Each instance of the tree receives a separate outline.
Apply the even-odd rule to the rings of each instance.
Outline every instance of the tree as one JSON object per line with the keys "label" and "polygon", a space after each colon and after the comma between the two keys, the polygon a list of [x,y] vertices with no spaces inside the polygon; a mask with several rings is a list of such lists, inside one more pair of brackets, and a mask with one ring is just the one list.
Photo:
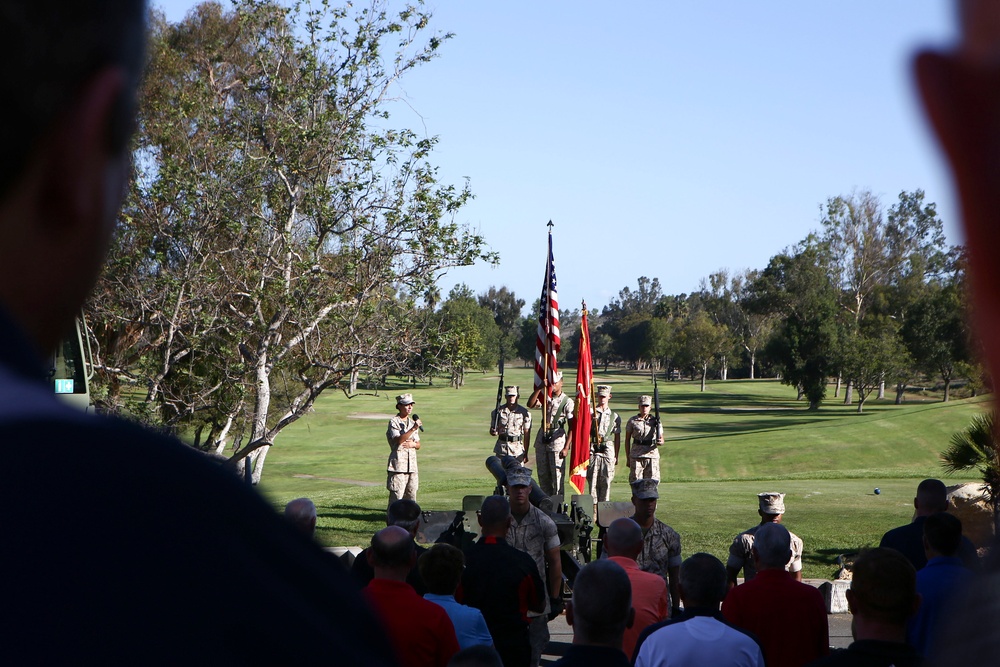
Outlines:
{"label": "tree", "polygon": [[877,390],[886,379],[894,380],[906,374],[912,362],[897,332],[897,326],[889,318],[870,318],[860,330],[850,329],[843,333],[840,343],[843,354],[842,363],[843,372],[857,392],[858,413],[862,413],[864,404],[873,391]]}
{"label": "tree", "polygon": [[487,307],[480,305],[470,288],[462,284],[454,287],[440,309],[437,341],[440,348],[438,356],[451,378],[451,386],[457,389],[464,385],[466,369],[486,370],[497,364],[502,333],[494,320],[493,314]]}
{"label": "tree", "polygon": [[994,428],[996,416],[996,410],[988,413],[974,416],[968,427],[952,436],[949,447],[942,454],[942,464],[947,472],[952,473],[976,469],[982,477],[986,490],[987,497],[993,512],[995,534],[1000,535],[1000,447],[998,447]]}
{"label": "tree", "polygon": [[429,336],[415,310],[416,299],[433,291],[433,282],[445,268],[495,258],[484,250],[483,239],[454,221],[471,194],[468,188],[440,184],[429,158],[437,140],[390,127],[387,102],[397,81],[409,70],[434,58],[447,35],[426,35],[430,15],[409,6],[393,17],[378,3],[357,10],[299,5],[290,8],[262,0],[240,0],[229,13],[213,2],[200,5],[180,24],[169,25],[159,15],[152,20],[149,69],[141,93],[134,179],[107,270],[89,313],[103,339],[102,372],[147,388],[133,411],[171,428],[193,431],[198,446],[221,453],[232,443],[231,461],[240,468],[247,456],[255,460],[254,481],[259,480],[266,451],[283,429],[307,413],[320,394],[360,369],[376,377],[405,372]]}
{"label": "tree", "polygon": [[826,268],[827,260],[820,245],[808,242],[774,257],[751,285],[749,291],[748,308],[753,312],[781,318],[765,348],[765,356],[781,374],[783,383],[796,387],[808,398],[811,410],[817,410],[826,394],[826,382],[834,368],[838,331],[838,292],[831,281]]}
{"label": "tree", "polygon": [[731,345],[731,340],[728,330],[723,326],[712,322],[706,313],[699,311],[681,328],[679,346],[682,355],[698,367],[700,375],[700,391],[705,392],[708,368],[712,361],[722,355]]}
{"label": "tree", "polygon": [[501,345],[504,351],[506,359],[513,359],[517,350],[523,309],[526,302],[522,299],[518,298],[505,286],[498,288],[492,286],[485,292],[478,295],[478,303],[492,312],[496,324],[499,328],[503,336]]}
{"label": "tree", "polygon": [[909,309],[902,331],[905,342],[917,366],[930,376],[940,376],[944,383],[944,402],[950,401],[951,385],[958,372],[961,364],[970,361],[969,336],[966,321],[965,292],[962,281],[956,280],[943,285],[935,283],[927,285]]}

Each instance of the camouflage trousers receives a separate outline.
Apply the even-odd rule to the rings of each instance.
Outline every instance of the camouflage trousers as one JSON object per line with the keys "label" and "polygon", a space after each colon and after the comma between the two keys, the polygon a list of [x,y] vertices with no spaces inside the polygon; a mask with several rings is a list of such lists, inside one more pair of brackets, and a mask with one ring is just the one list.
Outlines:
{"label": "camouflage trousers", "polygon": [[560,455],[560,451],[553,451],[546,449],[536,448],[536,471],[537,481],[543,493],[549,496],[559,495],[563,493],[563,482],[565,463],[565,459]]}
{"label": "camouflage trousers", "polygon": [[526,463],[525,449],[525,445],[523,441],[515,441],[509,442],[504,439],[498,439],[493,450],[496,455],[502,459],[505,456],[511,456],[517,458],[520,463],[523,459]]}
{"label": "camouflage trousers", "polygon": [[590,460],[588,465],[587,476],[590,492],[596,502],[605,502],[610,500],[610,486],[615,474],[615,463],[613,459],[603,455],[591,454]]}
{"label": "camouflage trousers", "polygon": [[630,465],[630,473],[629,480],[630,484],[638,479],[651,479],[660,480],[659,456],[649,458],[644,458],[632,459]]}
{"label": "camouflage trousers", "polygon": [[418,488],[419,480],[417,472],[409,473],[400,473],[388,472],[387,477],[387,483],[386,487],[389,492],[389,504],[400,499],[409,499],[415,501]]}
{"label": "camouflage trousers", "polygon": [[546,616],[542,615],[531,619],[529,626],[529,639],[531,647],[531,659],[529,663],[530,667],[538,667],[540,663],[541,657],[550,639],[550,633],[548,627],[548,621]]}

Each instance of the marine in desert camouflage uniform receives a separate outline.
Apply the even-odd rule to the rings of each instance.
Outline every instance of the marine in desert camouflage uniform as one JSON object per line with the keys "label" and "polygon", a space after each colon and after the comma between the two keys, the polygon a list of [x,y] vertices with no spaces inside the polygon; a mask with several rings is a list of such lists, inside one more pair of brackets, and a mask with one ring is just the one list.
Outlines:
{"label": "marine in desert camouflage uniform", "polygon": [[610,409],[611,387],[607,385],[597,385],[597,405],[594,411],[593,431],[595,436],[591,446],[591,454],[587,472],[587,476],[591,495],[599,502],[610,500],[610,486],[615,474],[615,468],[620,452],[621,419],[619,415]]}
{"label": "marine in desert camouflage uniform", "polygon": [[407,393],[398,396],[396,406],[399,413],[390,419],[386,435],[391,450],[387,464],[387,489],[389,493],[389,504],[402,498],[415,501],[419,482],[416,451],[421,448],[419,428],[422,424],[420,419],[411,418],[415,403],[412,394]]}
{"label": "marine in desert camouflage uniform", "polygon": [[[736,536],[730,547],[726,568],[730,587],[735,586],[741,569],[744,573],[744,580],[748,581],[754,578],[757,572],[752,553],[755,533],[761,526],[771,522],[781,523],[785,508],[783,500],[786,494],[774,492],[758,493],[760,523]],[[798,581],[802,581],[802,567],[803,541],[790,531],[792,556],[785,568]]]}
{"label": "marine in desert camouflage uniform", "polygon": [[673,605],[679,605],[679,569],[682,562],[681,549],[681,538],[675,530],[655,517],[658,499],[658,481],[651,479],[640,479],[631,483],[634,514],[631,518],[642,528],[644,539],[643,548],[637,560],[640,569],[663,577],[667,582],[670,599]]}
{"label": "marine in desert camouflage uniform", "polygon": [[498,457],[511,456],[523,463],[527,461],[526,443],[530,442],[530,434],[532,422],[530,412],[525,408],[517,403],[519,388],[514,385],[505,387],[506,404],[491,413],[491,425],[490,434],[498,438],[493,451]]}
{"label": "marine in desert camouflage uniform", "polygon": [[626,427],[626,440],[625,444],[630,475],[629,479],[630,483],[640,479],[653,479],[658,481],[661,479],[659,465],[660,455],[658,447],[663,444],[663,427],[650,412],[652,400],[650,396],[644,395],[638,399],[639,413],[628,420]]}
{"label": "marine in desert camouflage uniform", "polygon": [[532,557],[548,592],[548,600],[543,613],[537,614],[529,611],[529,641],[532,649],[530,665],[536,667],[540,662],[541,655],[550,638],[548,627],[549,618],[562,611],[563,603],[561,595],[562,585],[562,569],[560,551],[560,540],[555,523],[546,513],[530,503],[529,496],[531,489],[531,469],[518,466],[507,471],[507,488],[510,504],[512,521],[507,536],[508,543]]}

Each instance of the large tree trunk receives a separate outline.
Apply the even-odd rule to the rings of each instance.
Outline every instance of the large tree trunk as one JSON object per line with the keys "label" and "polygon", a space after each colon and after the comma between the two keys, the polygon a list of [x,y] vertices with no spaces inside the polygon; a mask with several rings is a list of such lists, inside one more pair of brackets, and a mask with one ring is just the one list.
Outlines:
{"label": "large tree trunk", "polygon": [[903,401],[906,385],[905,383],[898,383],[896,387],[896,393],[895,404],[900,405]]}
{"label": "large tree trunk", "polygon": [[945,387],[944,392],[944,402],[948,402],[950,399],[950,386],[952,381],[950,377],[946,377],[944,380]]}
{"label": "large tree trunk", "polygon": [[877,397],[880,401],[885,398],[885,382],[884,377],[880,381],[878,389],[878,393]]}
{"label": "large tree trunk", "polygon": [[706,388],[707,366],[708,366],[707,362],[702,364],[701,382],[700,391],[704,392]]}
{"label": "large tree trunk", "polygon": [[257,485],[260,482],[266,456],[271,446],[265,446],[259,448],[249,455],[247,458],[253,465],[251,481],[253,485]]}
{"label": "large tree trunk", "polygon": [[721,360],[721,369],[720,373],[722,382],[728,380],[728,358],[724,355]]}
{"label": "large tree trunk", "polygon": [[834,398],[839,397],[841,386],[842,379],[842,375],[838,373],[837,379],[836,380]]}
{"label": "large tree trunk", "polygon": [[750,374],[749,379],[755,379],[755,353],[751,351],[750,356]]}
{"label": "large tree trunk", "polygon": [[844,405],[850,405],[853,401],[853,387],[851,381],[848,381],[845,386],[845,392]]}
{"label": "large tree trunk", "polygon": [[356,366],[351,369],[349,384],[349,395],[353,396],[353,395],[357,393],[357,388],[359,377],[359,370]]}

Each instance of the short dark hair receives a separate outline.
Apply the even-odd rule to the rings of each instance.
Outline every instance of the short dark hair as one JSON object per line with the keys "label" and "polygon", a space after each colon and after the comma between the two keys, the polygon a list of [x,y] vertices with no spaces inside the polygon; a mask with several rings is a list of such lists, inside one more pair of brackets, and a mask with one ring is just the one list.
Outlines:
{"label": "short dark hair", "polygon": [[497,528],[511,515],[509,502],[507,498],[503,496],[496,495],[488,497],[483,501],[480,512],[480,522],[484,528]]}
{"label": "short dark hair", "polygon": [[465,563],[465,559],[461,550],[449,544],[440,543],[434,545],[421,556],[418,561],[418,569],[429,593],[440,595],[452,595],[456,590],[461,579]]}
{"label": "short dark hair", "polygon": [[917,488],[917,501],[922,510],[933,512],[943,512],[948,508],[947,492],[947,488],[941,480],[930,478],[922,481]]}
{"label": "short dark hair", "polygon": [[958,550],[961,543],[962,533],[962,524],[959,518],[945,512],[941,512],[925,517],[923,528],[924,535],[930,546],[936,551],[944,556],[953,556]]}
{"label": "short dark hair", "polygon": [[875,548],[862,551],[852,566],[852,581],[850,589],[854,600],[854,614],[896,625],[904,625],[913,612],[917,594],[916,589],[916,572],[909,560],[898,551],[888,548]]}
{"label": "short dark hair", "polygon": [[573,608],[575,634],[593,643],[609,645],[620,641],[627,625],[632,597],[631,582],[625,570],[615,562],[607,559],[598,559],[584,566],[577,575],[574,583]]}
{"label": "short dark hair", "polygon": [[[725,567],[719,559],[712,555],[703,552],[694,554],[685,560],[680,567],[679,578],[686,606],[702,606],[716,608],[726,595],[728,586],[727,576]],[[672,603],[677,605],[677,600]]]}
{"label": "short dark hair", "polygon": [[0,87],[0,142],[4,147],[4,156],[0,163],[0,194],[5,194],[19,177],[36,145],[79,89],[99,70],[110,65],[122,66],[128,78],[127,89],[117,103],[109,132],[110,150],[118,154],[127,148],[135,117],[135,94],[144,63],[146,2],[142,0],[56,0],[45,2],[34,0],[7,0],[0,4],[0,61],[6,65]]}

